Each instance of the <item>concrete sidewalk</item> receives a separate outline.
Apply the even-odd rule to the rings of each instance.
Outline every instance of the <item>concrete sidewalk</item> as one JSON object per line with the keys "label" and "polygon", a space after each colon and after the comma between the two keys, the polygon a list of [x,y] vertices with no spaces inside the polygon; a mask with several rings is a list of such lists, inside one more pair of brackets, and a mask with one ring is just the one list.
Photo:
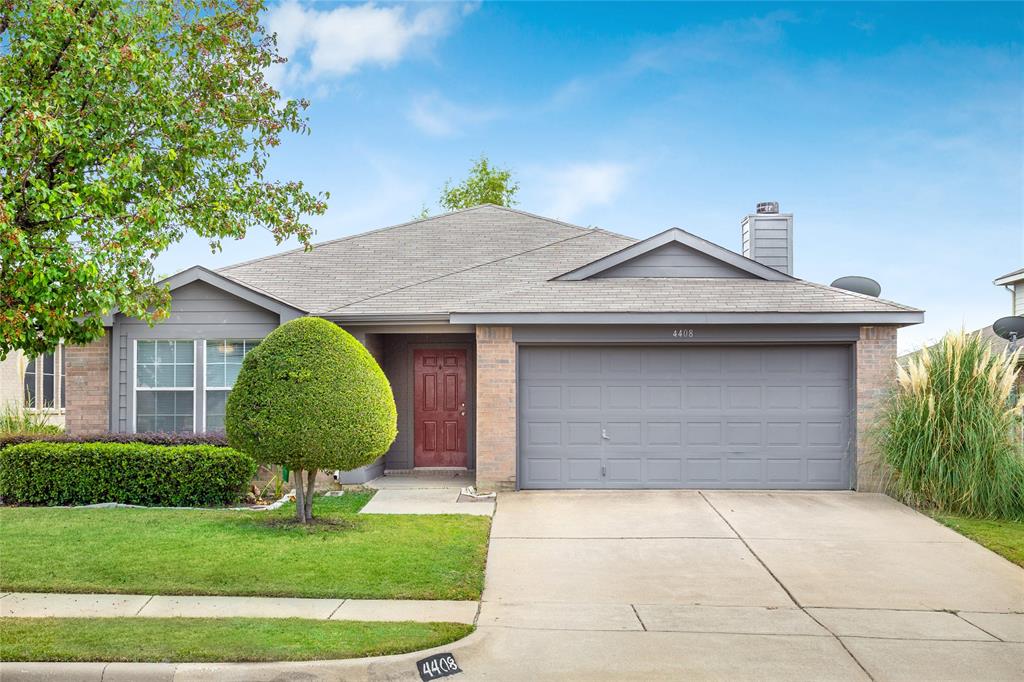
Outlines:
{"label": "concrete sidewalk", "polygon": [[99,618],[139,617],[144,618],[186,617],[219,618],[239,617],[248,618],[300,618],[322,620],[396,621],[474,623],[479,605],[476,601],[319,599],[262,597],[81,594],[9,593],[0,596],[0,617],[34,618],[45,617],[72,618],[78,617]]}
{"label": "concrete sidewalk", "polygon": [[464,476],[439,474],[431,476],[401,475],[385,475],[369,482],[365,485],[378,491],[360,512],[364,514],[459,514],[493,516],[495,508],[494,499],[477,501],[459,501],[462,487],[471,485],[472,481]]}

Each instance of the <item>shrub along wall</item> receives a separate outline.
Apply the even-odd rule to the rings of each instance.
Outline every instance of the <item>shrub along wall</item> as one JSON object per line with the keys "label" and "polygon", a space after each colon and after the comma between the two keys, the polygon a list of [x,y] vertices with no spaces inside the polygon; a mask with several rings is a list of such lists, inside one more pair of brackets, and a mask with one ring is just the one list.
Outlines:
{"label": "shrub along wall", "polygon": [[121,443],[137,443],[172,446],[183,445],[206,445],[228,447],[227,436],[223,433],[159,432],[137,433],[122,433],[108,432],[106,433],[97,433],[81,436],[72,436],[59,434],[0,433],[0,449],[13,445],[31,442],[54,442],[77,443],[98,442]]}
{"label": "shrub along wall", "polygon": [[0,498],[8,504],[67,505],[113,502],[157,506],[207,506],[229,504],[239,500],[256,470],[256,463],[248,455],[229,448],[200,445],[170,446],[124,443],[35,442],[11,446],[0,450]]}

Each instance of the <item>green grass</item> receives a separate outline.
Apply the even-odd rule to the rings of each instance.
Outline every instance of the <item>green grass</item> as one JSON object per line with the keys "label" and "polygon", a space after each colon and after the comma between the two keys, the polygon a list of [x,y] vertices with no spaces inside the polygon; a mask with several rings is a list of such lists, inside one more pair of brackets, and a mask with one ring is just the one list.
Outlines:
{"label": "green grass", "polygon": [[124,619],[102,618],[0,618],[0,661],[39,661],[172,662],[246,662],[338,659],[395,654],[431,648],[462,638],[473,630],[473,626],[451,623],[324,621],[297,619],[200,618],[136,618]]}
{"label": "green grass", "polygon": [[1017,564],[1024,567],[1024,522],[1002,521],[968,518],[959,516],[941,515],[935,515],[936,520]]}
{"label": "green grass", "polygon": [[141,509],[1,508],[0,513],[0,587],[4,591],[285,596],[309,597],[479,600],[482,589],[490,522],[486,517],[463,515],[428,516],[356,514],[373,493],[352,491],[341,497],[316,499],[317,524],[307,528],[292,523],[293,504],[273,512]]}

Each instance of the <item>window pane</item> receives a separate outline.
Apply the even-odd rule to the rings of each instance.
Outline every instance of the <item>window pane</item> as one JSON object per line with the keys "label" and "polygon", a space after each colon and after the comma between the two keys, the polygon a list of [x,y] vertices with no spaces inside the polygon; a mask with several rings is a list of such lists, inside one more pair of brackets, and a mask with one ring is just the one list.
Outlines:
{"label": "window pane", "polygon": [[194,361],[194,341],[176,341],[176,362],[192,364]]}
{"label": "window pane", "polygon": [[175,367],[172,363],[165,365],[156,365],[156,378],[155,387],[174,387]]}
{"label": "window pane", "polygon": [[55,403],[55,358],[53,353],[47,353],[42,356],[42,368],[43,372],[42,381],[42,402],[41,407],[46,408],[52,408]]}
{"label": "window pane", "polygon": [[244,356],[244,342],[240,340],[229,340],[226,345],[225,350],[226,362],[241,363]]}
{"label": "window pane", "polygon": [[223,341],[208,340],[206,344],[206,357],[207,363],[222,363],[224,359],[224,345]]}
{"label": "window pane", "polygon": [[230,364],[226,366],[226,386],[233,386],[238,376],[241,366],[240,364]]}
{"label": "window pane", "polygon": [[165,363],[174,363],[174,341],[156,341],[156,358],[158,362]]}
{"label": "window pane", "polygon": [[152,415],[156,413],[156,393],[148,391],[141,391],[137,393],[136,402],[136,409],[139,415]]}
{"label": "window pane", "polygon": [[221,387],[225,386],[224,382],[225,376],[223,364],[208,364],[206,370],[207,382],[207,386],[212,387]]}
{"label": "window pane", "polygon": [[175,387],[190,387],[193,385],[194,377],[194,367],[191,363],[187,365],[177,365],[175,369],[176,382]]}
{"label": "window pane", "polygon": [[226,408],[226,401],[229,391],[208,391],[206,395],[206,431],[223,431]]}
{"label": "window pane", "polygon": [[32,409],[36,407],[36,358],[26,358],[26,369],[24,379],[25,407]]}
{"label": "window pane", "polygon": [[155,417],[150,415],[142,415],[140,414],[137,416],[136,427],[137,432],[151,432],[159,430],[156,426],[155,421]]}
{"label": "window pane", "polygon": [[155,386],[156,375],[155,370],[155,365],[138,365],[136,375],[136,386],[141,387],[151,387]]}
{"label": "window pane", "polygon": [[137,342],[137,351],[138,355],[137,360],[140,363],[151,363],[155,362],[156,356],[155,345],[155,341],[145,341],[141,340]]}

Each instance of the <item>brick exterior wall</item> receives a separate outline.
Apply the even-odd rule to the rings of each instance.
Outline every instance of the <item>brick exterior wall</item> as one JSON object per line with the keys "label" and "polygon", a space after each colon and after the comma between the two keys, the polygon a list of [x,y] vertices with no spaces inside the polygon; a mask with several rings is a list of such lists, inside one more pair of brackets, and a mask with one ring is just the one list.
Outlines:
{"label": "brick exterior wall", "polygon": [[476,473],[478,489],[486,491],[514,489],[516,479],[516,349],[510,327],[477,326],[476,331]]}
{"label": "brick exterior wall", "polygon": [[884,492],[888,476],[879,451],[875,445],[872,430],[876,428],[882,405],[895,380],[897,349],[897,328],[889,326],[873,327],[860,327],[859,340],[856,345],[856,384],[857,418],[856,422],[857,462],[856,489],[863,492]]}
{"label": "brick exterior wall", "polygon": [[65,427],[68,434],[77,435],[109,431],[110,365],[110,351],[111,335],[109,329],[103,338],[84,346],[65,346],[66,396]]}

